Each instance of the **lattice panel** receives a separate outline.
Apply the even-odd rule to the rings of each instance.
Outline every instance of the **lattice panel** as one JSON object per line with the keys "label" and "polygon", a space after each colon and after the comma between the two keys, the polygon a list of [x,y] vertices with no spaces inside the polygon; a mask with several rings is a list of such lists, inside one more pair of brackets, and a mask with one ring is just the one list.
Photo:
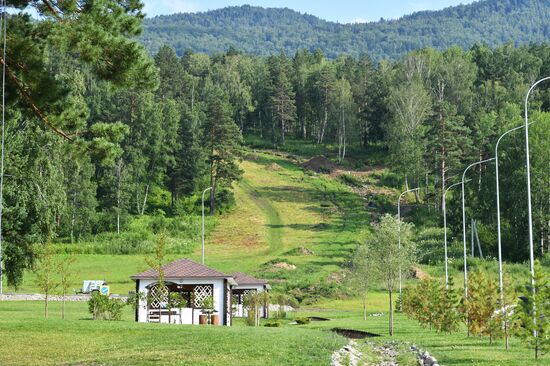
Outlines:
{"label": "lattice panel", "polygon": [[169,289],[165,286],[161,286],[155,285],[150,289],[149,294],[150,300],[149,307],[155,309],[159,309],[161,306],[161,304],[166,304],[168,301],[168,295]]}
{"label": "lattice panel", "polygon": [[254,289],[246,289],[248,290],[244,290],[243,293],[243,297],[245,297],[251,293],[256,293],[256,290]]}
{"label": "lattice panel", "polygon": [[212,296],[213,294],[213,289],[212,285],[196,285],[194,289],[194,303],[195,307],[200,308],[202,305],[205,299]]}

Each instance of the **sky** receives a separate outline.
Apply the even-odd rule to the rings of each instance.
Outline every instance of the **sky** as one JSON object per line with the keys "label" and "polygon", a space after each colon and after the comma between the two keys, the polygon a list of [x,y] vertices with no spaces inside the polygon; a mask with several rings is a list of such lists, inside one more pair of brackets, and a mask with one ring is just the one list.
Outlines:
{"label": "sky", "polygon": [[347,0],[293,0],[249,0],[245,1],[233,0],[143,0],[145,4],[145,11],[148,17],[165,14],[170,14],[184,12],[201,12],[225,7],[242,5],[246,4],[265,7],[286,7],[303,13],[307,13],[326,20],[344,23],[351,23],[376,21],[381,18],[388,19],[394,19],[420,10],[438,10],[450,6],[472,3],[473,0]]}

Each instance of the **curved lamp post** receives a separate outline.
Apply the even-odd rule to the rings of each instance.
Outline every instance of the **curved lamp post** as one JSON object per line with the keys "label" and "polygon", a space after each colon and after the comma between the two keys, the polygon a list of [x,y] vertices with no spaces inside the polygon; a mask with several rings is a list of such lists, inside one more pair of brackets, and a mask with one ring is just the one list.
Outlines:
{"label": "curved lamp post", "polygon": [[476,162],[471,164],[464,170],[461,183],[462,187],[462,205],[463,227],[463,238],[464,260],[464,295],[466,299],[468,292],[468,286],[467,263],[467,253],[466,234],[465,201],[464,185],[466,172],[472,167],[478,165],[494,160],[496,158],[491,158]]}
{"label": "curved lamp post", "polygon": [[202,193],[202,263],[204,266],[205,260],[205,223],[204,206],[204,202],[205,194],[207,191],[212,189],[212,187],[207,187]]}
{"label": "curved lamp post", "polygon": [[[419,191],[419,187],[416,188],[407,190],[401,193],[398,199],[397,205],[398,211],[398,223],[399,221],[398,230],[398,247],[400,250],[401,246],[401,224],[400,207],[400,203],[401,199],[405,194],[416,191]],[[401,268],[399,268],[399,305],[401,311],[402,286],[402,279]]]}
{"label": "curved lamp post", "polygon": [[530,153],[529,149],[528,108],[528,104],[529,98],[531,93],[537,85],[547,80],[550,80],[550,77],[546,77],[539,80],[532,85],[528,91],[525,98],[524,112],[525,114],[525,123],[523,127],[525,128],[526,159],[527,190],[528,200],[528,224],[529,238],[530,260],[530,266],[532,278],[533,291],[535,290],[534,287],[535,284],[534,279],[534,250],[533,243],[532,214],[531,191],[530,168]]}
{"label": "curved lamp post", "polygon": [[[502,311],[504,312],[504,299],[503,276],[502,251],[501,234],[500,204],[500,195],[499,172],[499,160],[498,149],[500,145],[501,140],[510,133],[525,127],[526,126],[522,125],[504,132],[499,138],[495,146],[496,182],[496,195],[497,217],[497,243],[498,249],[499,271],[499,280],[500,296]],[[530,122],[529,125],[533,123],[534,122]]]}
{"label": "curved lamp post", "polygon": [[[462,182],[458,182],[450,186],[444,191],[443,198],[442,206],[443,210],[444,228],[444,244],[445,266],[445,280],[446,288],[448,289],[448,250],[447,229],[446,206],[446,195],[449,190],[454,187],[462,184]],[[469,178],[466,182],[470,182]]]}
{"label": "curved lamp post", "polygon": [[[550,80],[550,77],[546,77],[539,80],[532,85],[526,94],[524,107],[525,121],[524,127],[525,129],[526,158],[527,191],[528,205],[528,223],[529,241],[530,259],[531,281],[533,294],[535,294],[534,263],[533,229],[531,193],[530,166],[529,136],[528,129],[529,122],[528,121],[528,106],[529,98],[531,93],[537,85],[545,81]],[[536,323],[536,308],[533,304],[533,319],[535,325]],[[533,333],[536,338],[537,336],[536,328]]]}

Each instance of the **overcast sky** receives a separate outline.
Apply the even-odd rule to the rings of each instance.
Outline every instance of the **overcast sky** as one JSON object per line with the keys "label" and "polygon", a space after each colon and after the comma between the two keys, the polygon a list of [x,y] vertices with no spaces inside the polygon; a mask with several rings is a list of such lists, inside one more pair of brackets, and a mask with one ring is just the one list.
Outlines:
{"label": "overcast sky", "polygon": [[170,14],[182,12],[199,12],[226,7],[246,4],[265,7],[287,7],[303,13],[311,14],[326,20],[335,21],[342,23],[375,21],[381,18],[394,19],[410,13],[422,10],[438,10],[450,6],[470,3],[474,0],[344,0],[333,0],[329,1],[323,0],[250,0],[246,1],[230,0],[144,0],[147,17],[164,14]]}

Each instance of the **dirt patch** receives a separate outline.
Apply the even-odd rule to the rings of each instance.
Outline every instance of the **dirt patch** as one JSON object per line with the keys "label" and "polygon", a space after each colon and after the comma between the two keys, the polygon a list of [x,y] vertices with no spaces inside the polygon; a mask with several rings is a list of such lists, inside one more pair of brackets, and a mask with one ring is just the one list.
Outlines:
{"label": "dirt patch", "polygon": [[340,328],[333,328],[332,331],[338,334],[351,339],[361,339],[373,337],[378,337],[381,335],[377,334],[359,330]]}
{"label": "dirt patch", "polygon": [[419,279],[421,280],[429,278],[430,276],[421,269],[418,267],[411,267],[410,272],[411,277],[415,279]]}
{"label": "dirt patch", "polygon": [[316,156],[305,162],[301,166],[307,169],[314,171],[318,173],[330,173],[336,169],[337,165],[324,156]]}
{"label": "dirt patch", "polygon": [[332,319],[321,317],[315,316],[314,316],[307,317],[311,320],[309,321],[329,321]]}
{"label": "dirt patch", "polygon": [[273,171],[278,171],[282,169],[282,168],[279,164],[275,163],[270,164],[267,168],[268,170]]}
{"label": "dirt patch", "polygon": [[294,270],[296,269],[296,265],[291,264],[284,262],[273,263],[273,267],[276,268],[287,270]]}
{"label": "dirt patch", "polygon": [[314,255],[314,252],[311,250],[305,247],[298,247],[287,252],[286,254],[291,255],[304,255],[308,256],[310,255]]}
{"label": "dirt patch", "polygon": [[246,160],[253,161],[257,161],[259,160],[259,156],[258,155],[254,153],[255,154],[250,154],[246,155],[244,159]]}
{"label": "dirt patch", "polygon": [[328,283],[336,283],[340,284],[344,282],[344,274],[342,273],[332,273],[328,275],[327,280]]}

